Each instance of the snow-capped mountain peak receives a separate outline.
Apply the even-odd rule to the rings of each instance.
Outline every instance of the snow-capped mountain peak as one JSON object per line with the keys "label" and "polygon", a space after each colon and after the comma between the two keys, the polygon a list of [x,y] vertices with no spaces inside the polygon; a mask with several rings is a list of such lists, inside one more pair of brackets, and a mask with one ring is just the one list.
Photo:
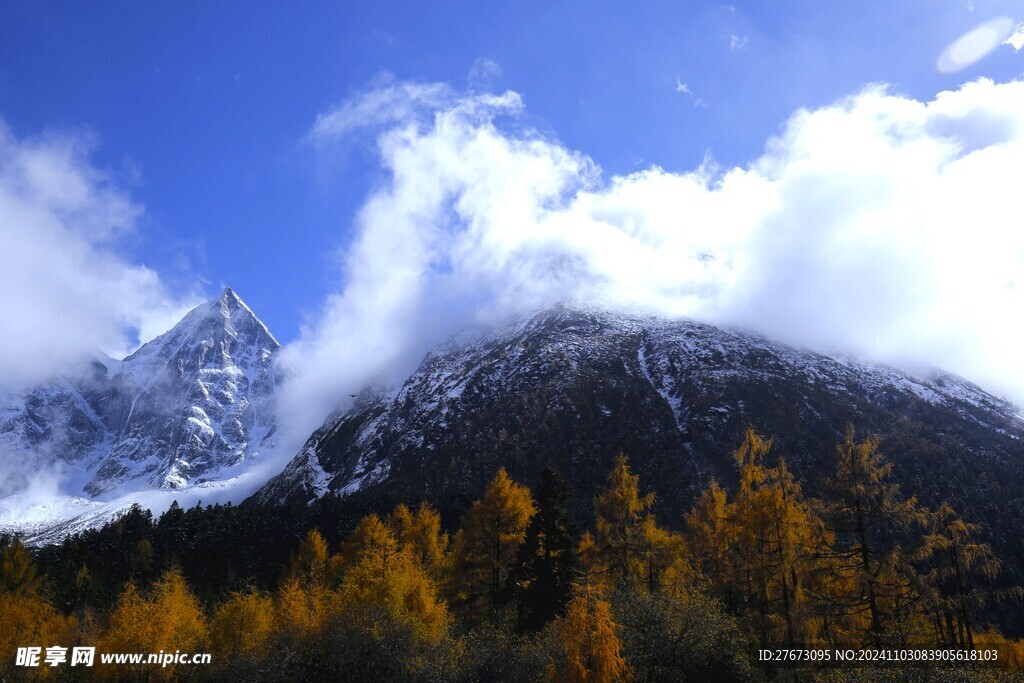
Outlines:
{"label": "snow-capped mountain peak", "polygon": [[0,467],[9,470],[17,460],[34,462],[34,469],[59,469],[64,494],[108,498],[146,488],[178,488],[220,478],[226,471],[259,458],[272,444],[276,428],[275,393],[281,378],[274,361],[280,345],[266,326],[230,287],[217,298],[195,307],[171,329],[150,341],[122,361],[95,361],[88,370],[8,398],[0,412]]}
{"label": "snow-capped mountain peak", "polygon": [[247,351],[256,350],[275,353],[281,346],[264,324],[231,288],[226,288],[220,297],[202,304],[193,309],[172,329],[147,343],[123,361],[127,371],[141,377],[153,374],[154,366],[174,361],[191,361],[204,365],[226,359],[251,360],[246,355]]}
{"label": "snow-capped mountain peak", "polygon": [[273,362],[280,345],[267,328],[234,291],[227,287],[221,296],[194,308],[173,329],[151,341],[123,361],[122,372],[135,385],[128,390],[134,395],[117,442],[106,461],[85,488],[87,494],[99,495],[132,480],[144,478],[148,486],[177,488],[206,480],[223,469],[251,459],[268,446],[275,429],[274,396],[280,378]]}

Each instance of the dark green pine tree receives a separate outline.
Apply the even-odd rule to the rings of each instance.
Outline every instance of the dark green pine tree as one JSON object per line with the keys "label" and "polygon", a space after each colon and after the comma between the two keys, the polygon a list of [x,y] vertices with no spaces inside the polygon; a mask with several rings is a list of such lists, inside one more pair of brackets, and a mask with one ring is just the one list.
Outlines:
{"label": "dark green pine tree", "polygon": [[181,565],[181,552],[187,540],[184,524],[185,513],[176,499],[156,522],[154,533],[154,544],[158,551],[159,563],[162,568]]}
{"label": "dark green pine tree", "polygon": [[522,632],[532,632],[540,629],[557,616],[563,615],[571,598],[572,586],[578,567],[576,549],[578,532],[571,518],[571,489],[567,481],[548,466],[541,472],[541,482],[536,499],[537,512],[532,519],[520,548],[515,568],[509,577],[510,594],[518,599],[517,628]]}

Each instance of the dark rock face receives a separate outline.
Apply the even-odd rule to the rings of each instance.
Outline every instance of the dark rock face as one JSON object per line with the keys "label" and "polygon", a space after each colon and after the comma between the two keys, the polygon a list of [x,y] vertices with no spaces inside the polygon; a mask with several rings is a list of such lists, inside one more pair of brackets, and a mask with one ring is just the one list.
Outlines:
{"label": "dark rock face", "polygon": [[920,495],[925,504],[947,499],[965,516],[984,522],[996,536],[1024,526],[1024,421],[1018,409],[958,377],[939,372],[920,377],[897,369],[802,351],[746,333],[726,331],[692,321],[668,321],[557,306],[475,342],[434,350],[397,392],[365,390],[353,404],[318,430],[284,471],[255,494],[254,501],[308,500],[325,494],[377,489],[406,500],[428,499],[454,517],[466,502],[475,499],[500,465],[514,476],[533,484],[545,464],[552,464],[574,484],[580,516],[589,515],[592,497],[619,452],[627,453],[644,486],[657,492],[659,518],[678,527],[695,494],[713,478],[730,485],[735,475],[731,455],[747,425],[776,440],[775,455],[782,455],[813,491],[830,468],[847,423],[854,423],[860,435],[878,435],[906,490]]}

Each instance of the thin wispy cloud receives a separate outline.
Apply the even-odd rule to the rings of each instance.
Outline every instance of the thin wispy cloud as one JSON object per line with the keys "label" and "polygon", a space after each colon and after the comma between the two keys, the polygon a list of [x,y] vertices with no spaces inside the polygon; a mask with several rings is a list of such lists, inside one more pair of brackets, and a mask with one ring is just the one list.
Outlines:
{"label": "thin wispy cloud", "polygon": [[731,50],[737,50],[745,48],[749,44],[749,39],[747,35],[739,36],[735,35],[730,35],[729,45]]}
{"label": "thin wispy cloud", "polygon": [[366,38],[368,42],[384,46],[389,49],[397,49],[399,46],[399,40],[391,33],[377,29],[375,29],[370,31]]}
{"label": "thin wispy cloud", "polygon": [[694,107],[703,108],[707,106],[703,99],[697,96],[686,83],[682,82],[678,77],[676,79],[675,92],[688,96],[691,100]]}
{"label": "thin wispy cloud", "polygon": [[417,112],[426,108],[437,107],[449,100],[452,90],[448,85],[440,83],[429,83],[425,84],[405,82],[390,84],[390,77],[384,76],[384,83],[367,93],[354,98],[335,110],[319,115],[308,136],[309,140],[332,136],[342,136],[354,130],[371,125],[380,125],[411,120]]}
{"label": "thin wispy cloud", "polygon": [[[980,80],[921,102],[875,86],[821,109],[797,111],[759,157],[745,167],[716,169],[711,162],[684,174],[652,167],[627,175],[605,176],[590,158],[536,132],[499,123],[523,111],[519,95],[458,93],[438,86],[391,84],[389,93],[367,92],[321,116],[310,135],[325,155],[342,135],[373,135],[387,181],[368,196],[356,220],[357,240],[340,256],[344,278],[285,356],[298,371],[283,400],[302,438],[348,394],[389,373],[395,378],[412,369],[429,347],[469,322],[491,321],[558,300],[580,300],[751,328],[782,340],[819,349],[837,349],[888,360],[930,363],[964,375],[993,391],[1024,400],[1024,368],[1018,360],[1024,320],[1007,312],[1024,310],[1024,236],[1007,217],[1019,215],[1017,170],[1024,153],[1024,82],[996,83]],[[373,104],[392,101],[410,115],[401,119]],[[354,130],[352,111],[381,113]],[[431,108],[417,92],[446,92]],[[346,126],[319,126],[339,113]]]}
{"label": "thin wispy cloud", "polygon": [[499,64],[493,60],[485,58],[480,58],[475,61],[468,74],[468,81],[471,89],[480,90],[488,89],[493,87],[496,81],[502,74],[502,70]]}

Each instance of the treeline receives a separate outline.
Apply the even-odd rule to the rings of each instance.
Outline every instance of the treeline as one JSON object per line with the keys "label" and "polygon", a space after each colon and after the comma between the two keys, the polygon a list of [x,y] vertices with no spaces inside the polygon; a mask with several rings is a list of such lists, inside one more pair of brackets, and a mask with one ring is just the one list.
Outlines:
{"label": "treeline", "polygon": [[65,612],[109,605],[129,580],[143,590],[170,568],[178,569],[202,603],[211,605],[233,591],[250,586],[266,590],[275,589],[289,557],[303,535],[312,529],[320,529],[329,544],[336,547],[368,513],[389,511],[397,502],[359,492],[343,498],[328,495],[312,503],[270,506],[218,504],[182,509],[176,502],[156,520],[149,511],[134,507],[112,523],[71,536],[62,542],[37,549],[34,554],[47,594]]}
{"label": "treeline", "polygon": [[[849,428],[820,499],[807,496],[780,456],[768,464],[771,443],[748,429],[734,455],[740,482],[731,493],[712,482],[675,530],[662,525],[652,512],[654,495],[643,491],[625,456],[619,458],[595,500],[592,528],[576,528],[569,484],[553,470],[544,470],[535,491],[513,480],[501,469],[450,535],[433,507],[397,505],[385,514],[358,514],[358,497],[348,507],[295,509],[298,520],[263,520],[258,509],[218,508],[221,524],[208,524],[212,510],[171,510],[156,521],[136,509],[116,523],[32,556],[15,540],[0,556],[0,677],[12,675],[14,648],[27,645],[95,646],[103,652],[212,652],[212,666],[91,670],[98,677],[284,680],[745,681],[789,675],[760,665],[752,658],[757,647],[999,647],[1007,669],[969,669],[972,679],[1011,680],[1024,668],[1024,642],[1012,642],[995,631],[990,616],[993,605],[1019,605],[1021,591],[994,588],[1000,564],[976,526],[959,518],[947,504],[930,511],[902,493],[874,439],[859,441]],[[223,548],[205,562],[188,548],[206,548],[205,527],[220,529],[208,539],[234,547],[254,533],[293,534],[297,540],[265,555],[239,558],[240,548]],[[804,674],[823,679],[849,677],[851,670],[825,669]],[[59,677],[71,670],[42,668],[31,673]],[[296,533],[318,519],[334,525]],[[257,528],[237,528],[244,519]]]}

